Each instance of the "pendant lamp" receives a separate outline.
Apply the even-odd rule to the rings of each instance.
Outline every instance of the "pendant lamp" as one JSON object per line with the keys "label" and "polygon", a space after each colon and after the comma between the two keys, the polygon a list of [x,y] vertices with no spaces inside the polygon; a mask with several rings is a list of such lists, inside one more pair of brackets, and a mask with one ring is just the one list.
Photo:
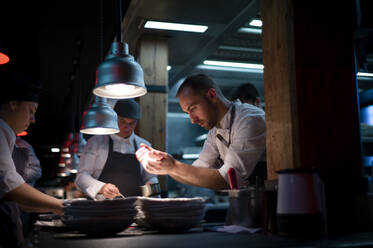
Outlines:
{"label": "pendant lamp", "polygon": [[0,65],[8,63],[9,61],[10,60],[8,54],[7,56],[7,51],[5,47],[1,44],[0,45]]}
{"label": "pendant lamp", "polygon": [[5,64],[9,62],[9,58],[5,53],[1,52],[0,53],[0,65]]}
{"label": "pendant lamp", "polygon": [[119,0],[119,12],[117,41],[112,44],[111,53],[106,57],[105,61],[100,64],[98,68],[98,82],[93,90],[93,94],[102,97],[118,99],[139,97],[146,94],[147,92],[144,81],[144,74],[141,67],[129,53],[128,44],[122,42],[122,29],[121,25],[122,21],[122,0]]}
{"label": "pendant lamp", "polygon": [[74,138],[70,149],[72,152],[73,153],[78,155],[79,157],[83,150],[83,149],[86,144],[86,141],[83,136],[83,133],[79,132],[75,132],[77,133],[74,133]]}
{"label": "pendant lamp", "polygon": [[80,132],[86,134],[98,135],[111,134],[117,133],[120,131],[118,126],[117,115],[115,112],[107,102],[106,98],[96,96],[95,101],[83,115],[83,120]]}

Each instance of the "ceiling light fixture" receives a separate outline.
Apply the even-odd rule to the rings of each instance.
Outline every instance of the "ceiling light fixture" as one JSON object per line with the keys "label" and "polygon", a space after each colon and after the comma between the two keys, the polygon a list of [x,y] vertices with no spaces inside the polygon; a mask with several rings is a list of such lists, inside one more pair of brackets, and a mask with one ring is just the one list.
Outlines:
{"label": "ceiling light fixture", "polygon": [[144,75],[141,67],[129,53],[128,44],[123,42],[122,37],[122,29],[121,25],[122,21],[122,1],[119,0],[119,11],[118,26],[117,41],[112,43],[111,52],[106,58],[104,62],[99,65],[98,70],[98,82],[92,92],[97,96],[118,99],[139,97],[146,94],[147,92],[144,81]]}
{"label": "ceiling light fixture", "polygon": [[83,112],[83,119],[82,126],[79,132],[86,134],[97,135],[112,134],[120,132],[118,125],[117,115],[110,105],[107,102],[108,99],[96,96],[94,102],[84,114]]}
{"label": "ceiling light fixture", "polygon": [[249,24],[250,26],[261,27],[262,27],[262,21],[258,19],[253,19]]}
{"label": "ceiling light fixture", "polygon": [[52,153],[59,153],[60,152],[60,148],[52,147],[51,150]]}
{"label": "ceiling light fixture", "polygon": [[253,28],[242,27],[238,29],[238,32],[241,33],[246,33],[257,34],[261,34],[262,32],[262,30],[261,29]]}
{"label": "ceiling light fixture", "polygon": [[7,49],[3,46],[5,45],[0,44],[0,65],[8,63],[9,61],[10,60],[8,55],[7,54]]}
{"label": "ceiling light fixture", "polygon": [[208,29],[208,26],[202,25],[185,24],[179,23],[162,22],[156,21],[147,21],[144,26],[144,28],[153,29],[169,30],[176,31],[192,32],[203,33]]}
{"label": "ceiling light fixture", "polygon": [[237,62],[219,61],[209,60],[205,60],[204,59],[203,64],[208,65],[218,66],[229,67],[233,67],[251,69],[258,69],[263,70],[264,66],[261,64],[242,63]]}
{"label": "ceiling light fixture", "polygon": [[4,53],[0,52],[0,65],[5,64],[9,62],[9,57]]}
{"label": "ceiling light fixture", "polygon": [[358,72],[357,75],[359,77],[373,77],[373,73],[362,72]]}

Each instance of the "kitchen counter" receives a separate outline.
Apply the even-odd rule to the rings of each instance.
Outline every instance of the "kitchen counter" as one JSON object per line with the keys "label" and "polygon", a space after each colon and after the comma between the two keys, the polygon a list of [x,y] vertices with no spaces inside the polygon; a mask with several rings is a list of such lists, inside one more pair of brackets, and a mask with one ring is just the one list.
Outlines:
{"label": "kitchen counter", "polygon": [[72,231],[68,230],[53,231],[49,230],[36,230],[36,240],[38,248],[61,248],[59,247],[80,248],[86,247],[93,248],[116,248],[122,247],[131,248],[154,247],[170,248],[178,247],[183,248],[190,247],[194,248],[199,247],[228,247],[232,248],[249,247],[373,247],[373,232],[368,232],[345,235],[339,237],[325,238],[318,240],[299,240],[292,238],[281,237],[277,235],[260,233],[254,234],[234,234],[219,232],[214,232],[206,231],[205,224],[201,227],[195,228],[185,233],[173,234],[166,234],[155,231],[142,231],[135,228],[130,228],[114,236],[106,237],[92,237]]}

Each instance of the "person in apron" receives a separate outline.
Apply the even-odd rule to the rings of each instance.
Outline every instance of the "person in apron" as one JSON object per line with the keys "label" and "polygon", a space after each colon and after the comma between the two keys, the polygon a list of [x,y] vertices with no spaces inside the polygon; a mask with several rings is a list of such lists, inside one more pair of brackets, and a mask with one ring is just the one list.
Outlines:
{"label": "person in apron", "polygon": [[[24,166],[20,166],[18,172],[15,166],[15,161],[12,157],[16,138],[15,134],[26,130],[30,124],[35,123],[35,113],[38,106],[38,96],[40,89],[23,73],[14,69],[14,65],[7,65],[0,67],[0,81],[8,86],[0,90],[0,247],[6,248],[8,247],[15,248],[23,246],[22,224],[20,220],[20,215],[18,205],[29,211],[46,212],[50,211],[58,214],[62,214],[62,201],[41,192],[26,183],[20,174],[24,170]],[[17,159],[24,160],[25,153],[21,152],[16,155]]]}
{"label": "person in apron", "polygon": [[207,76],[203,74],[188,76],[178,89],[177,96],[179,99],[180,108],[189,115],[191,123],[195,123],[208,130],[208,135],[198,159],[193,162],[192,166],[175,159],[169,154],[149,147],[145,144],[140,144],[140,149],[135,153],[147,172],[160,175],[169,175],[176,180],[185,184],[217,190],[229,188],[228,180],[228,172],[231,168],[235,169],[236,174],[239,187],[245,187],[258,162],[265,156],[266,139],[265,120],[265,114],[263,110],[255,106],[238,102],[231,102],[224,96],[218,86]]}
{"label": "person in apron", "polygon": [[141,112],[139,104],[132,99],[123,99],[116,102],[114,109],[118,116],[118,125],[121,132],[111,135],[107,135],[93,136],[88,140],[81,156],[75,183],[80,190],[86,195],[94,199],[113,198],[121,194],[125,196],[141,196],[141,186],[147,183],[158,183],[157,176],[149,173],[144,170],[135,155],[135,151],[139,148],[139,144],[144,142],[150,145],[149,142],[134,134],[134,130],[138,121],[141,117]]}

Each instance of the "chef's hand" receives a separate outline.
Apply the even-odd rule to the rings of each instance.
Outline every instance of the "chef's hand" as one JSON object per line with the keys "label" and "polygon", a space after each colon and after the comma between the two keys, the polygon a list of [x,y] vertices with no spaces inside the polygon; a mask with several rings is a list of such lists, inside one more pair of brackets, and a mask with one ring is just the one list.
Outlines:
{"label": "chef's hand", "polygon": [[139,149],[136,152],[136,156],[147,172],[154,174],[160,175],[164,175],[169,174],[174,167],[175,159],[169,154],[155,149],[150,147],[145,144],[141,144]]}
{"label": "chef's hand", "polygon": [[103,194],[104,197],[109,198],[113,198],[117,196],[119,196],[119,189],[114,185],[110,183],[106,183],[108,184],[103,185],[99,192],[99,193]]}

